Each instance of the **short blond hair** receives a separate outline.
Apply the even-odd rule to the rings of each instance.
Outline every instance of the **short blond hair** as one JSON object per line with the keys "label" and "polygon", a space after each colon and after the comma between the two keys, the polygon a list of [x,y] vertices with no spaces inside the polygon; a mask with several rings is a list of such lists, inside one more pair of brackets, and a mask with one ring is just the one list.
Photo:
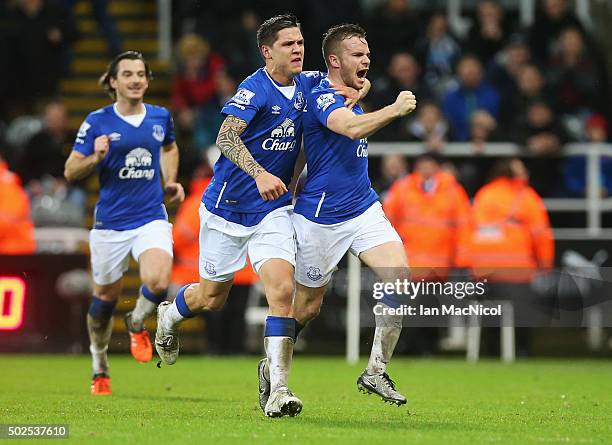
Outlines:
{"label": "short blond hair", "polygon": [[210,50],[210,44],[203,38],[197,34],[193,33],[189,33],[184,35],[179,41],[177,46],[178,50],[179,57],[183,59],[194,55],[202,57],[206,57]]}

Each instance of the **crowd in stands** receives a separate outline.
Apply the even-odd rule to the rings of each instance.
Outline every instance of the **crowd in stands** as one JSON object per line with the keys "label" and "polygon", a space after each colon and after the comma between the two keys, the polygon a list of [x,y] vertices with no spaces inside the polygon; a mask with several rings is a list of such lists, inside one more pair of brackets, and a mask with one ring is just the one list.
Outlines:
{"label": "crowd in stands", "polygon": [[[463,12],[472,23],[458,36],[450,26],[445,12],[417,8],[408,0],[385,0],[370,2],[308,0],[207,2],[193,0],[173,2],[174,76],[168,95],[187,169],[182,169],[188,179],[215,139],[220,120],[219,108],[235,91],[240,80],[262,65],[254,34],[263,19],[280,12],[293,11],[301,20],[306,44],[305,69],[325,70],[320,51],[321,35],[330,25],[352,21],[364,25],[373,57],[369,76],[373,87],[364,102],[365,109],[374,110],[393,102],[400,90],[413,90],[418,100],[417,111],[372,136],[369,141],[404,141],[420,143],[426,150],[443,156],[447,142],[469,143],[474,155],[444,163],[446,169],[457,177],[471,197],[483,185],[494,160],[480,156],[491,142],[509,141],[519,144],[535,190],[543,197],[571,196],[578,197],[585,195],[585,156],[561,157],[564,144],[571,142],[609,142],[610,95],[604,57],[595,36],[577,19],[567,0],[540,0],[533,25],[521,28],[516,10],[504,10],[496,0],[478,0],[475,10]],[[6,62],[0,65],[0,151],[11,170],[20,176],[41,225],[46,221],[44,209],[36,212],[40,196],[58,196],[75,210],[71,220],[82,221],[84,194],[78,187],[68,188],[63,179],[62,163],[69,153],[75,130],[67,126],[66,109],[58,95],[59,80],[68,73],[72,45],[79,37],[70,0],[11,0],[0,3],[0,49]],[[385,192],[393,181],[410,171],[401,155],[382,159],[380,171],[373,172],[373,182],[380,192]],[[91,0],[93,14],[109,44],[109,56],[121,50],[121,38],[106,11],[106,0]],[[602,196],[607,196],[612,189],[612,159],[604,156],[601,162]]]}

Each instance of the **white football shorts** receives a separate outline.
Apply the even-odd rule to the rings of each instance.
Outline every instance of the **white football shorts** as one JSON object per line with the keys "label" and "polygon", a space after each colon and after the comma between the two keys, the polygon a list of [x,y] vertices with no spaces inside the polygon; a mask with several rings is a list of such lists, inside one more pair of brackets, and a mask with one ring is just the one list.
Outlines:
{"label": "white football shorts", "polygon": [[296,234],[297,247],[296,268],[295,276],[298,283],[307,287],[318,288],[328,284],[342,257],[349,251],[357,256],[368,249],[393,241],[401,242],[401,239],[384,214],[381,203],[377,201],[359,216],[343,222],[327,225],[317,224],[299,214],[293,214],[293,221]]}
{"label": "white football shorts", "polygon": [[200,244],[199,273],[202,278],[212,281],[223,282],[233,278],[234,273],[242,269],[247,263],[247,254],[256,273],[268,259],[284,259],[295,267],[295,258],[296,252],[294,231],[291,219],[292,206],[286,206],[274,210],[264,217],[260,223],[252,227],[248,227],[228,221],[210,212],[201,204],[199,209],[200,217]]}
{"label": "white football shorts", "polygon": [[173,255],[172,224],[164,220],[155,220],[137,228],[124,231],[92,229],[89,236],[93,279],[97,285],[105,285],[113,283],[120,279],[127,270],[129,265],[129,256],[130,252],[137,262],[141,254],[148,249],[157,248],[164,250],[171,256]]}

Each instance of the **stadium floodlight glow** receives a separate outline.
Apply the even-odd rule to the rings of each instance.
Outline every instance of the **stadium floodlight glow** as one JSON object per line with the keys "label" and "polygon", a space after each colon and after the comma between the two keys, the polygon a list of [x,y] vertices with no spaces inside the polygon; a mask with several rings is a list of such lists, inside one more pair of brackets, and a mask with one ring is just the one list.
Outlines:
{"label": "stadium floodlight glow", "polygon": [[19,329],[23,323],[25,303],[25,298],[26,284],[21,278],[17,277],[0,276],[0,330],[8,330],[10,331]]}

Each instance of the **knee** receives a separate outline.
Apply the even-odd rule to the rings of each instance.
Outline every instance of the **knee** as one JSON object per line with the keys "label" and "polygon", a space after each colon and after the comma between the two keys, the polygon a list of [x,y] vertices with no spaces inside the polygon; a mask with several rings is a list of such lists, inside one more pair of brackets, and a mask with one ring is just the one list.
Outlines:
{"label": "knee", "polygon": [[158,295],[166,292],[170,284],[170,280],[169,277],[161,276],[154,276],[143,280],[143,283],[152,294]]}
{"label": "knee", "polygon": [[290,305],[293,298],[294,290],[294,285],[292,281],[280,281],[277,283],[275,283],[266,289],[266,294],[273,299],[278,302],[289,302]]}

